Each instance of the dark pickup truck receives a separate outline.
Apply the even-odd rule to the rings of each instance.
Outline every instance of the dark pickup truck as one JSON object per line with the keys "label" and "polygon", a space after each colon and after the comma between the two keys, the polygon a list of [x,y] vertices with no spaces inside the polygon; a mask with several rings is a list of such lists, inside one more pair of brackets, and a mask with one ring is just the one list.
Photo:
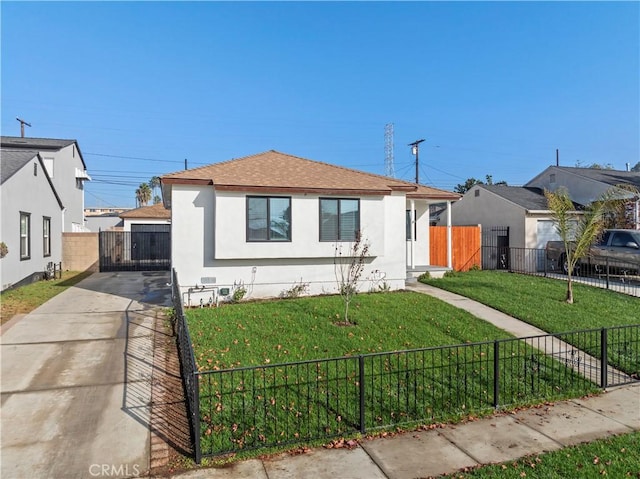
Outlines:
{"label": "dark pickup truck", "polygon": [[[640,230],[620,229],[610,229],[605,231],[600,240],[591,246],[587,255],[580,259],[576,267],[578,271],[587,268],[598,273],[605,272],[606,268],[614,269],[623,274],[640,275]],[[549,241],[546,247],[547,259],[556,263],[566,274],[567,266],[565,249],[563,241]]]}

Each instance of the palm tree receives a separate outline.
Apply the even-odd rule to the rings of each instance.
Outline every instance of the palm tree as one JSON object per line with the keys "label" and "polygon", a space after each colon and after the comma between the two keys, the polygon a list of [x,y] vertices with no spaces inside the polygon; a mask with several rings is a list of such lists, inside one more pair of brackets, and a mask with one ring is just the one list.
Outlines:
{"label": "palm tree", "polygon": [[604,227],[604,216],[610,205],[609,203],[613,194],[611,190],[607,192],[598,200],[592,202],[581,217],[577,217],[574,204],[565,188],[560,188],[554,192],[546,191],[544,193],[558,233],[563,241],[566,257],[567,287],[566,302],[570,304],[574,302],[572,283],[573,271],[579,260],[588,254],[591,244],[602,234]]}
{"label": "palm tree", "polygon": [[153,176],[150,180],[148,184],[150,188],[151,188],[154,195],[154,196],[158,196],[156,191],[160,186],[160,178],[157,176]]}
{"label": "palm tree", "polygon": [[138,206],[146,206],[149,202],[151,198],[152,194],[151,189],[147,183],[142,183],[136,191],[136,199],[138,203]]}

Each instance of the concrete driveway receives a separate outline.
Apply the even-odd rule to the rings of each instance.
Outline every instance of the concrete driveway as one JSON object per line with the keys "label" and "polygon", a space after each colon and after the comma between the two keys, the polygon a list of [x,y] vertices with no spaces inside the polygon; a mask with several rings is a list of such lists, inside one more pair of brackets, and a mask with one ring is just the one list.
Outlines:
{"label": "concrete driveway", "polygon": [[51,300],[13,324],[3,326],[1,341],[1,478],[80,478],[140,476],[149,470],[150,433],[151,373],[153,365],[153,325],[163,309],[170,306],[169,272],[127,272],[123,273],[96,273]]}

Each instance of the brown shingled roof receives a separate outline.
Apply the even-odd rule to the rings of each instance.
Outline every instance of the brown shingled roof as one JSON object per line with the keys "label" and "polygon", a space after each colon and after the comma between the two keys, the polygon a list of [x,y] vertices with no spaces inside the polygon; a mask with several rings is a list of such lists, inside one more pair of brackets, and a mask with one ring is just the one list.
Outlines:
{"label": "brown shingled roof", "polygon": [[146,206],[130,210],[124,212],[119,215],[120,218],[140,218],[163,219],[170,219],[171,215],[170,210],[166,209],[162,203],[158,203],[151,206]]}
{"label": "brown shingled roof", "polygon": [[280,192],[304,192],[328,194],[380,195],[387,195],[394,191],[405,191],[409,197],[426,198],[459,199],[457,194],[391,178],[306,159],[271,150],[263,153],[165,175],[161,179],[163,184],[203,184],[214,185],[217,190]]}

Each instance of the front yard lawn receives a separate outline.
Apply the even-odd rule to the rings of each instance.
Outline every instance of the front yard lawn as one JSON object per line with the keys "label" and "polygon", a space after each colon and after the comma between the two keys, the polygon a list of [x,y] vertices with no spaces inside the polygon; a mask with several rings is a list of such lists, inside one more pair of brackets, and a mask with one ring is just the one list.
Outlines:
{"label": "front yard lawn", "polygon": [[[561,362],[537,353],[526,343],[516,340],[500,343],[499,382],[495,383],[494,340],[512,338],[507,332],[426,294],[406,292],[359,294],[350,306],[352,326],[339,325],[344,306],[339,295],[231,304],[219,308],[188,309],[186,313],[199,371],[199,402],[201,449],[204,455],[211,455],[315,441],[338,436],[354,436],[363,426],[368,431],[424,422],[451,421],[470,414],[480,414],[493,410],[495,395],[494,386],[498,385],[499,404],[513,406],[578,396],[595,391],[595,387]],[[349,359],[322,360],[345,356]],[[463,345],[441,348],[436,346]]]}
{"label": "front yard lawn", "polygon": [[550,333],[636,324],[640,324],[640,299],[595,287],[573,283],[575,304],[568,304],[564,301],[566,294],[566,282],[548,278],[495,271],[471,271],[463,273],[458,273],[439,279],[424,279],[423,282],[470,298],[533,325]]}
{"label": "front yard lawn", "polygon": [[356,324],[352,326],[339,326],[334,323],[341,322],[344,305],[340,296],[324,296],[274,301],[253,302],[225,305],[219,308],[190,309],[186,311],[197,363],[203,370],[270,364],[399,350],[404,350],[491,340],[512,337],[506,332],[459,309],[426,295],[410,292],[359,294],[352,303],[350,317]]}

